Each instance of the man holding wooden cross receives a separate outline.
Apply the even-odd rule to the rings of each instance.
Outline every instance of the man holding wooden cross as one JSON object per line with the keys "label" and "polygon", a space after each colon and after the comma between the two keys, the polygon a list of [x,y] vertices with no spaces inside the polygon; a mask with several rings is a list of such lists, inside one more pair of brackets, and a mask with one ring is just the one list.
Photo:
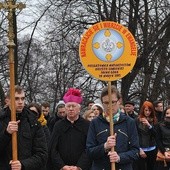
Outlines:
{"label": "man holding wooden cross", "polygon": [[[9,107],[5,108],[0,114],[0,170],[41,170],[45,169],[45,165],[48,157],[47,145],[45,137],[42,126],[40,124],[37,120],[36,114],[30,110],[25,107],[25,93],[21,86],[15,86],[15,103],[16,117],[16,121],[11,121],[10,116],[11,118],[11,99],[9,91],[7,95],[8,96],[10,103],[9,102]],[[17,132],[17,148],[12,148],[12,134],[14,133]],[[12,160],[12,153],[14,152],[18,152],[18,159],[16,160]]]}

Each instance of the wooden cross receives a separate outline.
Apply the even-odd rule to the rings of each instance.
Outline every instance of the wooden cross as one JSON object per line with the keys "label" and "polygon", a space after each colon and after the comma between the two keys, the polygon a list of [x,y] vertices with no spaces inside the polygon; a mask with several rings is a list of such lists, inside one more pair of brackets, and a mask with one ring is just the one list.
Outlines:
{"label": "wooden cross", "polygon": [[4,3],[0,3],[0,9],[4,8],[5,9],[8,11],[8,18],[7,16],[9,23],[8,37],[9,39],[8,46],[11,45],[11,46],[15,46],[14,41],[13,42],[15,35],[14,36],[13,25],[13,14],[15,11],[15,9],[17,9],[21,10],[26,7],[25,4],[21,3],[15,4],[15,0],[14,1],[12,0],[8,0]]}
{"label": "wooden cross", "polygon": [[[7,46],[9,50],[9,57],[10,75],[10,91],[11,113],[11,121],[16,121],[16,117],[15,102],[15,82],[14,65],[14,46],[15,48],[14,37],[15,37],[13,29],[13,15],[16,9],[23,10],[21,9],[25,8],[25,4],[19,3],[20,4],[15,4],[15,0],[6,0],[5,3],[0,3],[0,9],[4,8],[5,9],[8,11],[8,17],[7,15],[8,21],[8,36],[9,40]],[[12,134],[12,157],[15,162],[18,159],[17,154],[17,134],[16,132]]]}

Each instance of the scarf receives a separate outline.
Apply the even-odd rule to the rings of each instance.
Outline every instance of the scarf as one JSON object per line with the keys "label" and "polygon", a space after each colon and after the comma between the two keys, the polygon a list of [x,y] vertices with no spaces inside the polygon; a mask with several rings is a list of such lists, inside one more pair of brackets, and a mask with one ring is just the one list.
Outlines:
{"label": "scarf", "polygon": [[[113,122],[115,123],[119,121],[120,117],[120,111],[121,113],[120,108],[117,113],[113,116]],[[105,121],[110,122],[110,116],[105,114],[103,111],[103,117],[107,120]]]}
{"label": "scarf", "polygon": [[40,116],[38,119],[38,121],[42,124],[40,125],[45,126],[47,123],[47,121],[44,116],[42,112]]}

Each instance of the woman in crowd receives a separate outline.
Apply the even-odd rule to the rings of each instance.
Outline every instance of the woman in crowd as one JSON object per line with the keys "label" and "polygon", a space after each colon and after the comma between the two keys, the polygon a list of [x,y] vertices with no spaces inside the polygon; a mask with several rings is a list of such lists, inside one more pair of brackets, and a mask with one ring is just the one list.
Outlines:
{"label": "woman in crowd", "polygon": [[96,103],[94,104],[93,105],[91,109],[93,110],[93,111],[96,117],[97,116],[98,116],[103,113],[103,109],[104,110],[102,105],[100,103]]}
{"label": "woman in crowd", "polygon": [[[156,129],[157,133],[157,142],[158,148],[160,151],[165,157],[165,161],[159,162],[157,164],[158,170],[168,170],[170,169],[170,106],[168,106],[164,111],[163,121],[159,123]],[[168,160],[169,158],[169,161],[166,160]]]}
{"label": "woman in crowd", "polygon": [[140,151],[140,157],[137,163],[136,169],[139,170],[154,170],[156,159],[157,148],[156,147],[156,139],[155,141],[156,136],[156,132],[154,126],[156,125],[157,121],[155,114],[154,108],[152,103],[148,101],[145,101],[142,106],[140,110],[139,114],[136,120],[137,128],[139,137]]}
{"label": "woman in crowd", "polygon": [[92,109],[88,110],[86,110],[83,116],[83,118],[90,121],[96,117]]}
{"label": "woman in crowd", "polygon": [[41,111],[41,106],[39,104],[35,103],[30,103],[32,104],[29,104],[28,108],[33,111],[37,113],[37,116],[38,120],[43,127],[43,128],[46,138],[47,144],[50,137],[50,133],[49,130],[47,126],[47,121],[44,117],[43,113]]}

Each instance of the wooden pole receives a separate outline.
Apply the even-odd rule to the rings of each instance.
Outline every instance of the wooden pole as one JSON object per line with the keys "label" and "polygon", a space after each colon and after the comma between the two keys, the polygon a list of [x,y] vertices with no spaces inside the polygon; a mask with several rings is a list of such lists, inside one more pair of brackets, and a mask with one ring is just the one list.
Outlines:
{"label": "wooden pole", "polygon": [[[17,6],[15,3],[16,2],[12,0],[8,0],[4,3],[0,3],[0,9],[3,8],[4,8],[8,11],[8,15],[7,17],[9,22],[8,35],[9,40],[7,46],[9,50],[9,55],[10,79],[10,93],[11,111],[11,121],[16,121],[16,117],[15,102],[15,81],[14,64],[14,46],[15,48],[14,37],[15,37],[13,29],[13,13],[14,13],[16,8],[20,9],[20,10],[26,6],[20,2]],[[12,135],[12,158],[15,162],[18,158],[17,149],[17,132],[14,132]]]}
{"label": "wooden pole", "polygon": [[[9,53],[9,58],[10,74],[10,94],[11,110],[11,121],[16,121],[16,117],[15,102],[15,78],[14,74],[15,76],[14,69],[14,46],[13,46],[9,44],[8,43]],[[17,132],[14,132],[12,135],[12,157],[15,162],[18,158],[17,157]]]}
{"label": "wooden pole", "polygon": [[[112,105],[112,100],[111,87],[111,83],[109,80],[108,84],[108,88],[109,102],[109,110],[110,124],[110,135],[114,135],[114,124],[113,120]],[[111,163],[111,170],[115,170],[115,163]],[[114,147],[112,147],[111,149],[112,153],[114,151]]]}
{"label": "wooden pole", "polygon": [[[13,24],[13,8],[12,10],[11,5],[13,5],[12,1],[9,1],[8,4],[9,10],[8,14],[9,26],[8,36],[9,40],[7,46],[9,50],[9,59],[10,75],[10,94],[11,110],[11,121],[16,121],[16,117],[15,102],[15,84],[14,61],[14,49],[15,45],[13,39],[14,41]],[[17,154],[17,132],[14,132],[12,135],[12,157],[15,162],[18,159]]]}

